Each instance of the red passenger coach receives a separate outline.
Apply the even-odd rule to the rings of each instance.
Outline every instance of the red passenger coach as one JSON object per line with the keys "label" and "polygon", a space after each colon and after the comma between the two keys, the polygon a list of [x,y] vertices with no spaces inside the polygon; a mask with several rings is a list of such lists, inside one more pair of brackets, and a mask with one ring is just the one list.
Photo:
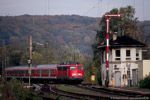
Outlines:
{"label": "red passenger coach", "polygon": [[[78,64],[74,63],[75,64],[71,64],[67,63],[69,64],[55,64],[39,65],[33,66],[31,69],[31,81],[34,80],[40,81],[43,80],[51,81],[66,82],[74,82],[81,83],[83,80],[84,74],[83,69],[83,65]],[[12,77],[17,78],[28,79],[29,77],[29,66],[13,66],[15,67],[11,67],[5,68],[5,77],[8,78],[14,78]]]}
{"label": "red passenger coach", "polygon": [[[59,64],[49,64],[47,65],[41,65],[33,66],[31,69],[31,80],[56,80],[57,76],[57,65]],[[14,78],[12,77],[17,78],[28,79],[29,77],[29,72],[28,74],[29,70],[29,66],[17,66],[13,67],[10,67],[5,69],[5,77],[8,78]]]}

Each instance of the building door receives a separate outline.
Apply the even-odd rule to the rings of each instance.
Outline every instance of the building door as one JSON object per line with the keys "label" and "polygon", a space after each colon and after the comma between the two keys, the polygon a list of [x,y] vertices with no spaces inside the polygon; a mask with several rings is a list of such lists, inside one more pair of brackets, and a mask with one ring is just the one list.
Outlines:
{"label": "building door", "polygon": [[121,86],[121,72],[117,71],[115,74],[115,86]]}
{"label": "building door", "polygon": [[133,86],[137,86],[137,69],[133,69],[132,72],[132,84]]}

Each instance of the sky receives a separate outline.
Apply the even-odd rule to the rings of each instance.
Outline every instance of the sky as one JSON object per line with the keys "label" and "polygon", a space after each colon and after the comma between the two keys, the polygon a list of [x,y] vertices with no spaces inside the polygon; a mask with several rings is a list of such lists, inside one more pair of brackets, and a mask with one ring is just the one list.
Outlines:
{"label": "sky", "polygon": [[0,0],[0,16],[15,16],[27,14],[32,15],[74,15],[72,14],[76,15],[94,17],[100,17],[106,13],[107,12],[114,8],[126,7],[128,5],[132,6],[135,8],[136,14],[135,12],[135,17],[139,17],[137,18],[142,21],[146,20],[150,20],[150,0]]}

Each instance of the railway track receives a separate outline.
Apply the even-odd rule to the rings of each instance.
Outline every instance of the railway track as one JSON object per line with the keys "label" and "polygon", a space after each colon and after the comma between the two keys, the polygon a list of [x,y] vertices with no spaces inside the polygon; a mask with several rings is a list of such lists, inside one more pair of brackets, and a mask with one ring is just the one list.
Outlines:
{"label": "railway track", "polygon": [[[92,90],[93,91],[90,90],[91,93],[88,92],[87,94],[86,92],[84,93],[78,92],[80,93],[75,92],[71,91],[73,92],[65,91],[61,90],[57,88],[59,85],[54,85],[46,84],[48,85],[43,85],[40,89],[41,92],[43,93],[47,93],[48,92],[52,94],[53,92],[53,95],[57,96],[57,98],[61,97],[62,96],[73,99],[79,99],[94,100],[108,100],[112,98],[113,97],[118,97],[118,95],[112,95],[111,93],[111,95],[107,93],[105,93],[99,92],[98,94],[96,90],[96,92]],[[119,98],[124,98],[121,96],[119,96]],[[69,86],[71,86],[70,84]],[[74,87],[73,85],[72,87]]]}
{"label": "railway track", "polygon": [[76,85],[74,86],[82,88],[95,91],[105,93],[112,95],[124,96],[129,97],[142,97],[147,95],[143,95],[139,93],[134,93],[123,91],[118,91],[111,89],[111,90],[105,87],[101,87],[97,88],[93,86],[87,85],[89,86],[81,85]]}
{"label": "railway track", "polygon": [[[124,99],[128,100],[128,99],[132,100],[133,99],[135,100],[136,98],[139,99],[141,98],[141,100],[143,96],[138,94],[136,95],[130,95],[123,93],[117,93],[110,91],[109,91],[106,89],[99,89],[91,87],[84,86],[80,85],[68,85],[64,84],[66,85],[52,84],[47,84],[39,86],[37,84],[36,89],[38,90],[39,88],[39,91],[43,94],[47,93],[45,94],[53,95],[54,98],[52,99],[55,99],[62,100],[58,98],[64,97],[68,99],[69,100],[76,100],[80,99],[87,100],[105,100],[116,99],[121,100],[119,99]],[[65,86],[69,87],[78,88],[86,90],[88,90],[88,92],[72,91],[67,91],[59,89],[58,87],[61,87],[59,86],[65,87]],[[51,97],[47,97],[43,96],[43,99],[46,100]]]}
{"label": "railway track", "polygon": [[[124,90],[117,88],[119,89],[115,89],[111,87],[106,88],[108,87],[96,87],[94,84],[94,86],[89,84],[85,85],[87,84],[83,84],[79,85],[76,85],[76,87],[78,87],[91,90],[95,91],[100,92],[106,93],[112,95],[110,94],[114,95],[118,95],[118,97],[121,96],[123,96],[124,99],[124,96],[126,100],[127,98],[130,99],[135,99],[133,100],[137,99],[141,99],[139,100],[144,99],[149,100],[150,98],[150,93],[147,92],[147,93],[136,91],[131,90],[133,91],[131,91],[127,89],[128,90]],[[113,98],[115,98],[114,96]]]}

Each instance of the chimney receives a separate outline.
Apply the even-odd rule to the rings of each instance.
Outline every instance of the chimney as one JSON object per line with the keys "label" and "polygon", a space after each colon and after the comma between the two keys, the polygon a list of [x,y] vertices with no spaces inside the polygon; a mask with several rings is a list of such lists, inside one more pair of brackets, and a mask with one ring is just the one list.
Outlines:
{"label": "chimney", "polygon": [[115,34],[117,33],[113,34],[113,41],[117,40],[117,34]]}

